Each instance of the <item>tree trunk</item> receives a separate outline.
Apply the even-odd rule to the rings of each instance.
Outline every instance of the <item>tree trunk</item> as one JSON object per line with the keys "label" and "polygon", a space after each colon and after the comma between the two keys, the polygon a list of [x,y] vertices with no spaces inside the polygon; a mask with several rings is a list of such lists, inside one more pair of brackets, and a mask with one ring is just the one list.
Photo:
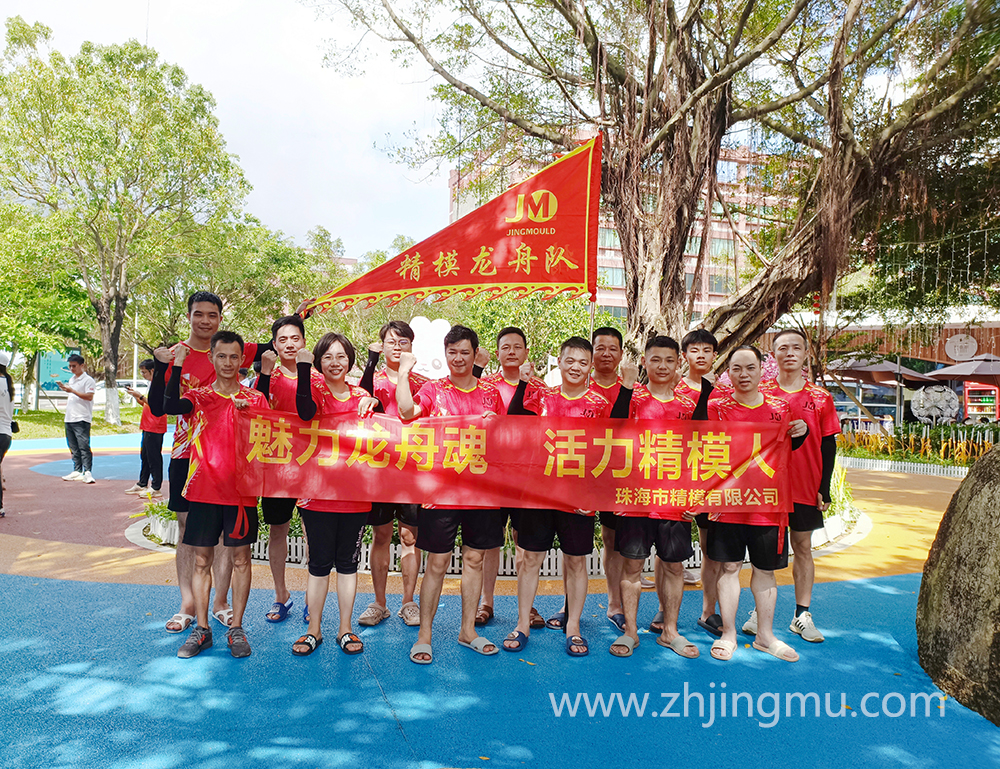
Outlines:
{"label": "tree trunk", "polygon": [[120,401],[117,388],[117,380],[121,332],[128,298],[111,294],[103,294],[98,302],[93,303],[97,317],[103,352],[103,372],[106,391],[105,406],[105,419],[109,424],[120,425]]}

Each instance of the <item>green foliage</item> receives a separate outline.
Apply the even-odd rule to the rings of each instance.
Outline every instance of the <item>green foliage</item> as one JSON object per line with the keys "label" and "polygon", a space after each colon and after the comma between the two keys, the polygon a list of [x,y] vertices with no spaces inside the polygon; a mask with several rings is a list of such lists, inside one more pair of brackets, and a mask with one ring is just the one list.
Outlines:
{"label": "green foliage", "polygon": [[[29,411],[19,411],[16,417],[21,431],[14,437],[18,440],[47,438],[61,438],[65,436],[64,414],[58,411],[50,410]],[[121,408],[121,425],[113,425],[97,418],[92,422],[91,431],[92,436],[140,432],[139,423],[142,409],[134,408]]]}

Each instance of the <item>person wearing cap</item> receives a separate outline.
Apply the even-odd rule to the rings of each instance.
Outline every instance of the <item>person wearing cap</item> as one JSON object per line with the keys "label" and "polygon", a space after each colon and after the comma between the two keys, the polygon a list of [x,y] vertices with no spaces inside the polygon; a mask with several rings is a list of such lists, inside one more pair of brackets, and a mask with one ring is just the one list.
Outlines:
{"label": "person wearing cap", "polygon": [[67,442],[73,461],[73,471],[62,479],[69,481],[81,481],[87,484],[96,483],[91,473],[93,456],[90,447],[90,435],[93,416],[93,401],[96,388],[95,380],[84,369],[84,358],[78,354],[71,354],[67,360],[69,370],[73,375],[68,383],[57,382],[58,387],[68,395],[64,420]]}

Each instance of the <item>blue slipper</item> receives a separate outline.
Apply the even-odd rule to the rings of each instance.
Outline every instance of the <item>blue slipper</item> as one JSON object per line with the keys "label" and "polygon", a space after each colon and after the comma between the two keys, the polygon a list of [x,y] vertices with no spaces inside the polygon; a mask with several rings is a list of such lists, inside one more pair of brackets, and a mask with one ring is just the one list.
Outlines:
{"label": "blue slipper", "polygon": [[[281,622],[285,620],[289,611],[293,604],[293,601],[290,597],[286,604],[275,601],[272,606],[265,616],[266,621],[273,623]],[[269,615],[277,615],[277,618],[273,618]]]}
{"label": "blue slipper", "polygon": [[310,620],[309,608],[306,604],[303,611],[303,620],[305,624],[308,624]]}
{"label": "blue slipper", "polygon": [[565,631],[565,624],[567,615],[566,612],[557,612],[546,620],[546,628]]}
{"label": "blue slipper", "polygon": [[[581,636],[569,636],[566,640],[566,651],[568,655],[578,657],[587,656],[589,653],[589,647],[586,639]],[[583,646],[586,650],[582,652],[573,651],[571,646]]]}
{"label": "blue slipper", "polygon": [[617,628],[619,632],[624,633],[625,631],[625,621],[626,619],[624,613],[618,613],[608,617],[608,621],[612,624]]}
{"label": "blue slipper", "polygon": [[[529,637],[520,631],[512,631],[507,637],[502,645],[501,645],[504,650],[510,652],[520,652],[527,646]],[[517,641],[517,646],[511,647],[506,645],[506,641]]]}

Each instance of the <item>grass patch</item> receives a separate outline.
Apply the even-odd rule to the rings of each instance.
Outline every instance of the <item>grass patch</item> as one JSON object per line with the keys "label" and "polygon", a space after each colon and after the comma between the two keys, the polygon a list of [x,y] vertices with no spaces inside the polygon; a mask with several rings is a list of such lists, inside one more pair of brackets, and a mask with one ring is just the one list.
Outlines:
{"label": "grass patch", "polygon": [[[48,410],[23,411],[14,416],[20,427],[20,431],[15,437],[19,439],[59,438],[65,436],[64,413]],[[107,423],[103,416],[103,409],[95,408],[94,418],[91,429],[91,436],[131,433],[139,432],[139,422],[141,415],[141,408],[122,408],[120,413],[122,425],[118,426]]]}

